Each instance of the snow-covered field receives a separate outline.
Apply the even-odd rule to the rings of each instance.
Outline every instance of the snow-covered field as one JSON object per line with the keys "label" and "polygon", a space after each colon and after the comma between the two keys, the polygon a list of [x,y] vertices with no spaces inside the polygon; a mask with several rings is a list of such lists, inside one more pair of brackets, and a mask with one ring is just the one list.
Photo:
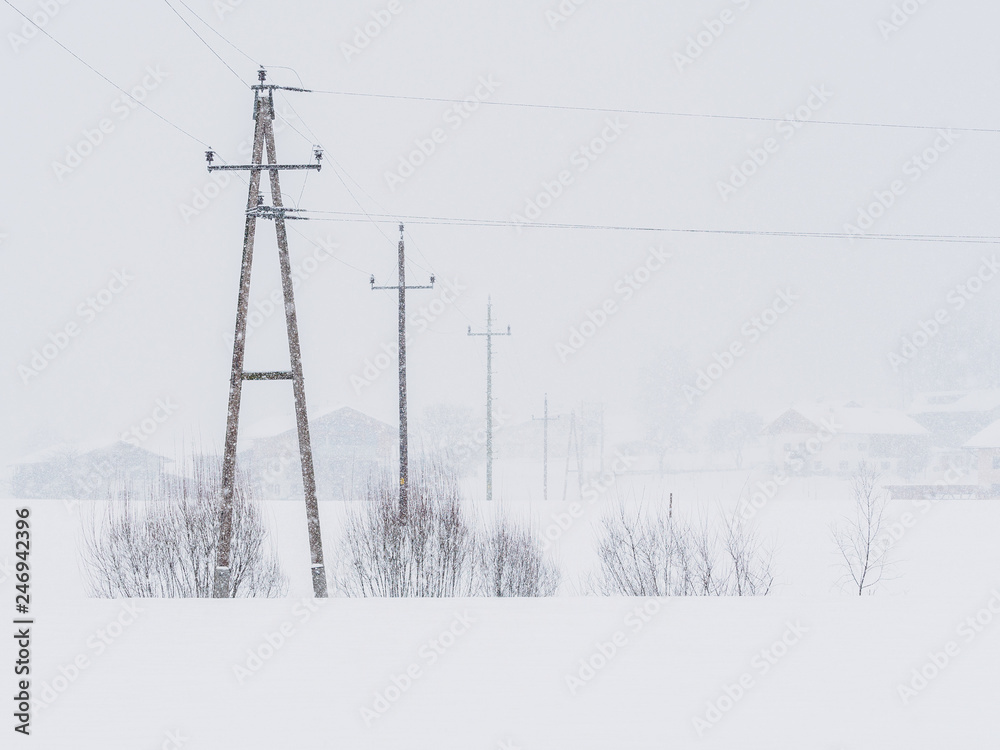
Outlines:
{"label": "snow-covered field", "polygon": [[[553,545],[568,580],[560,597],[535,600],[314,600],[309,598],[304,513],[300,503],[272,503],[268,509],[292,591],[281,600],[98,600],[87,598],[75,551],[82,507],[67,508],[63,501],[29,501],[33,522],[34,690],[40,701],[33,722],[33,744],[45,748],[92,746],[143,748],[486,748],[890,748],[988,747],[996,738],[994,714],[1000,656],[1000,585],[1000,550],[995,543],[1000,506],[990,501],[941,501],[925,512],[910,500],[891,505],[893,518],[910,511],[916,519],[894,547],[894,576],[874,596],[854,597],[842,591],[828,524],[850,508],[846,485],[835,480],[794,480],[753,516],[763,534],[775,544],[777,577],[773,595],[760,598],[627,599],[575,595],[572,583],[592,565],[593,522],[604,506],[596,502]],[[747,472],[669,477],[676,509],[710,511],[728,488],[744,486]],[[531,514],[544,529],[566,506],[503,502],[503,512]],[[344,503],[321,505],[328,557],[335,543]],[[1,584],[4,599],[13,595],[13,578]]]}

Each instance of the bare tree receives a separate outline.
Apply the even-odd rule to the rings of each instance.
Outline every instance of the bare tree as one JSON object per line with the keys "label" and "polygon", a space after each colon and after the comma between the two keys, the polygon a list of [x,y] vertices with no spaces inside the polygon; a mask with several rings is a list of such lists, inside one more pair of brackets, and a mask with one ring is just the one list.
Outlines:
{"label": "bare tree", "polygon": [[832,534],[845,569],[844,578],[858,594],[873,593],[886,574],[889,565],[888,550],[880,541],[884,527],[887,502],[887,493],[879,486],[880,474],[869,463],[861,463],[852,477],[852,491],[854,502],[853,516],[846,516],[842,522],[833,526]]}
{"label": "bare tree", "polygon": [[681,521],[662,507],[651,513],[640,508],[631,513],[620,500],[609,514],[602,519],[598,550],[600,570],[593,583],[597,591],[606,595],[647,596],[755,596],[768,594],[773,578],[770,553],[764,550],[757,536],[733,516],[725,519],[724,532],[706,522],[696,525]]}
{"label": "bare tree", "polygon": [[[164,479],[159,488],[146,487],[137,493],[122,479],[101,512],[95,508],[83,516],[81,562],[92,596],[110,598],[143,597],[211,597],[221,505],[221,468],[198,463],[192,477],[176,476]],[[232,553],[232,595],[238,597],[281,597],[287,592],[287,580],[269,543],[269,533],[250,488],[248,476],[239,473],[234,495]]]}

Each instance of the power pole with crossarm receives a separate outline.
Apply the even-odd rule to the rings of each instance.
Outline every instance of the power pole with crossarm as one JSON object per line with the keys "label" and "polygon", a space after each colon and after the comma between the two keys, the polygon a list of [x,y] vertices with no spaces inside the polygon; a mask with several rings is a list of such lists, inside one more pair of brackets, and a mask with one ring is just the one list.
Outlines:
{"label": "power pole with crossarm", "polygon": [[[293,209],[283,207],[279,179],[279,171],[321,169],[322,150],[316,147],[314,151],[315,163],[282,165],[277,162],[273,125],[274,113],[273,90],[304,90],[266,84],[266,71],[262,67],[258,73],[259,83],[253,86],[255,131],[250,165],[213,165],[214,151],[205,152],[209,171],[248,171],[250,176],[229,396],[227,423],[222,475],[222,503],[213,596],[219,598],[232,597],[231,551],[237,444],[242,385],[244,380],[291,380],[293,388],[310,549],[312,582],[315,597],[321,598],[328,596],[304,387],[304,383],[286,230],[285,220],[301,217],[285,215]],[[289,371],[247,372],[243,370],[252,262],[257,219],[272,219],[276,230],[290,360]],[[272,206],[265,206],[260,192],[261,174],[264,170],[269,173]],[[268,162],[263,163],[265,149]]]}
{"label": "power pole with crossarm", "polygon": [[408,496],[408,454],[406,369],[405,292],[409,289],[432,289],[436,278],[431,274],[429,285],[405,286],[405,264],[403,232],[405,227],[401,222],[399,226],[400,236],[398,247],[398,284],[393,286],[376,286],[374,274],[369,281],[373,290],[398,289],[398,350],[399,384],[399,511],[401,519],[405,522],[407,516]]}
{"label": "power pole with crossarm", "polygon": [[487,423],[486,434],[487,466],[486,464],[487,502],[492,500],[493,426],[492,403],[492,337],[497,336],[511,336],[510,326],[508,324],[506,332],[495,332],[492,328],[492,307],[491,298],[488,298],[486,332],[474,333],[469,325],[468,336],[485,336],[487,344],[487,382],[486,417]]}

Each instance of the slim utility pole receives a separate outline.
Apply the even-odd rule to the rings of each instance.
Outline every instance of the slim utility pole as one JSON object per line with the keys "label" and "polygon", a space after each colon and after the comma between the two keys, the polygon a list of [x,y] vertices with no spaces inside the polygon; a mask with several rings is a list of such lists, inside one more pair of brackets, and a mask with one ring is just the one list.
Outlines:
{"label": "slim utility pole", "polygon": [[548,410],[547,392],[544,397],[544,416],[541,418],[532,417],[533,420],[543,421],[543,501],[547,501],[547,476],[548,454],[548,422],[552,420],[558,420],[560,416],[549,417]]}
{"label": "slim utility pole", "polygon": [[[284,170],[320,170],[322,154],[320,147],[314,147],[315,163],[282,165],[277,163],[273,125],[274,114],[273,91],[277,89],[300,91],[305,90],[266,84],[266,71],[262,67],[258,72],[259,83],[253,86],[255,131],[250,165],[213,165],[214,151],[207,151],[208,171],[248,171],[250,176],[231,375],[222,479],[222,507],[213,594],[217,598],[232,597],[231,550],[237,445],[242,384],[243,380],[292,380],[311,558],[311,573],[315,598],[328,596],[306,405],[302,365],[285,224],[286,219],[301,218],[285,214],[295,210],[282,206],[279,173]],[[273,219],[276,230],[290,360],[290,371],[245,372],[243,368],[252,263],[257,219]],[[260,191],[261,171],[269,172],[272,206],[265,206]],[[266,147],[267,163],[262,162]]]}
{"label": "slim utility pole", "polygon": [[468,336],[485,336],[487,344],[487,387],[486,412],[487,464],[486,468],[487,500],[491,502],[492,498],[493,428],[492,403],[492,337],[497,336],[510,336],[511,332],[509,324],[505,333],[501,332],[494,332],[492,328],[492,307],[491,298],[488,298],[486,332],[474,333],[469,325],[468,330]]}
{"label": "slim utility pole", "polygon": [[570,420],[569,435],[567,449],[566,466],[564,476],[563,501],[567,500],[568,484],[568,476],[570,472],[570,460],[575,448],[576,470],[579,488],[582,495],[582,463],[580,449],[580,438],[577,433],[576,422],[576,411],[570,413]]}
{"label": "slim utility pole", "polygon": [[399,512],[401,519],[405,522],[407,516],[408,496],[408,450],[407,415],[405,305],[405,293],[407,289],[432,289],[436,278],[431,274],[429,285],[413,286],[405,286],[405,275],[404,242],[403,236],[404,225],[399,223],[400,238],[398,245],[398,283],[394,286],[376,286],[374,274],[370,279],[371,288],[375,290],[398,289],[398,352],[399,386]]}

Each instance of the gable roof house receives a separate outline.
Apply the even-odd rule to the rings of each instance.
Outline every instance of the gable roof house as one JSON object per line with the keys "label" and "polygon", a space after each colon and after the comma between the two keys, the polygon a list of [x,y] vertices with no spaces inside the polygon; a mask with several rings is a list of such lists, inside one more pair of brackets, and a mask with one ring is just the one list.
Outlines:
{"label": "gable roof house", "polygon": [[789,408],[765,426],[763,433],[768,443],[769,463],[789,474],[850,475],[864,462],[885,473],[909,475],[921,470],[927,459],[929,443],[928,431],[902,411],[890,409],[870,409],[853,401],[843,404],[810,404]]}
{"label": "gable roof house", "polygon": [[[363,490],[368,478],[391,467],[398,458],[396,442],[398,434],[395,428],[349,407],[344,407],[322,415],[310,421],[310,438],[318,498],[325,500],[348,500]],[[300,499],[303,495],[302,476],[296,428],[292,427],[274,435],[255,439],[247,456],[252,479],[261,488],[264,499]]]}

